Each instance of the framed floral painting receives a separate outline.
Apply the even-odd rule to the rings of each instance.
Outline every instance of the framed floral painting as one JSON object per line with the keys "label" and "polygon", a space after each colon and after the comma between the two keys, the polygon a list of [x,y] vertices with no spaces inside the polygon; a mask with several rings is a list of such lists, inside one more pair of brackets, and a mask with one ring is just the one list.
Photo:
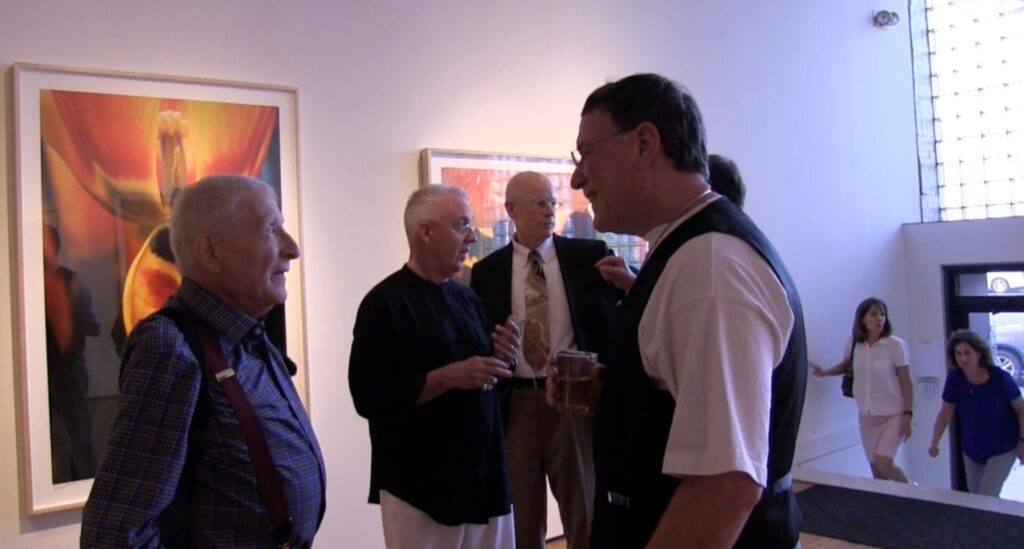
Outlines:
{"label": "framed floral painting", "polygon": [[[259,177],[278,191],[287,229],[301,241],[297,152],[297,90],[287,87],[132,73],[93,71],[18,63],[13,68],[16,159],[14,214],[17,271],[16,312],[17,355],[21,380],[19,413],[26,510],[34,514],[81,506],[86,499],[116,410],[121,353],[126,336],[137,322],[160,307],[181,283],[168,243],[170,207],[176,191],[208,175],[228,173]],[[296,385],[306,399],[302,272],[299,262],[288,275],[288,303],[269,315],[268,330],[300,367]]]}
{"label": "framed floral painting", "polygon": [[641,265],[647,251],[647,243],[637,237],[597,232],[593,225],[593,214],[588,201],[582,192],[571,188],[570,182],[575,166],[570,158],[438,149],[421,150],[421,184],[447,184],[464,189],[468,195],[477,237],[459,277],[463,282],[473,264],[492,252],[508,244],[514,233],[514,229],[504,207],[506,182],[514,175],[522,171],[534,171],[545,174],[552,182],[557,202],[555,232],[566,237],[605,239],[614,251],[632,265]]}

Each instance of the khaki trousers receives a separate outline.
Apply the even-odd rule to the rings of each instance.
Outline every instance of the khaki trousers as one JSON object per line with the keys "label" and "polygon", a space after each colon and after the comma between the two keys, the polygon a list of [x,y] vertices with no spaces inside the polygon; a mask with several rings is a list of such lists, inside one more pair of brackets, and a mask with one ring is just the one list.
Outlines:
{"label": "khaki trousers", "polygon": [[517,549],[545,549],[547,515],[547,495],[546,485],[549,481],[557,502],[569,549],[588,549],[590,526],[593,513],[594,483],[592,437],[592,417],[559,413],[545,403],[543,381],[539,388],[512,388],[510,392],[510,417],[507,435],[507,442]]}

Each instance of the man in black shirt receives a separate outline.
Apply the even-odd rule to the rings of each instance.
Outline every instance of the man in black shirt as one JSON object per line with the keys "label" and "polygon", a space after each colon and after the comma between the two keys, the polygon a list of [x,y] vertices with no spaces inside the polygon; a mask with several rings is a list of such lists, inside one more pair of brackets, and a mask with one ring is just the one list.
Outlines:
{"label": "man in black shirt", "polygon": [[461,269],[475,238],[470,207],[462,189],[433,184],[415,191],[407,203],[404,222],[411,252],[407,264],[373,288],[362,301],[357,314],[349,370],[350,387],[357,412],[369,420],[372,449],[369,503],[380,503],[386,544],[390,548],[419,546],[513,548],[514,540],[505,446],[498,399],[493,389],[498,380],[510,377],[509,365],[519,345],[519,331],[512,322],[496,326],[489,338],[483,306],[470,289],[450,279]]}

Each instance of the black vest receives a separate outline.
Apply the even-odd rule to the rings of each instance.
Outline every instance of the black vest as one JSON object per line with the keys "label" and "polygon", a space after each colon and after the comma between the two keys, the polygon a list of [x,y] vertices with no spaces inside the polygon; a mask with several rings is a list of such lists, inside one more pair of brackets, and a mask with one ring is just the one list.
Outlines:
{"label": "black vest", "polygon": [[[715,200],[670,233],[650,255],[628,295],[623,299],[615,326],[601,402],[598,407],[594,433],[596,484],[595,512],[592,533],[592,547],[622,549],[645,546],[649,540],[680,481],[661,473],[662,461],[676,402],[668,392],[658,389],[644,371],[638,343],[638,327],[651,294],[669,259],[688,240],[711,231],[728,234],[747,242],[770,265],[786,292],[795,322],[781,364],[773,371],[767,472],[769,484],[745,525],[736,546],[793,548],[799,538],[801,517],[788,482],[806,388],[807,356],[802,310],[796,288],[777,252],[750,219],[726,199]],[[685,285],[685,279],[671,282]]]}

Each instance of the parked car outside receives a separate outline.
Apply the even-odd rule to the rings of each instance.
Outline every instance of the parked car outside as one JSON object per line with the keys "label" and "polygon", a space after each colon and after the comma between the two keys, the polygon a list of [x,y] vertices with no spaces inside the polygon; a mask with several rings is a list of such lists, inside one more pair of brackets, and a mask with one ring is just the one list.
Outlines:
{"label": "parked car outside", "polygon": [[997,366],[1007,371],[1015,380],[1019,386],[1024,386],[1024,313],[1003,313],[991,315],[992,323],[993,346],[994,360]]}
{"label": "parked car outside", "polygon": [[1009,292],[1024,292],[1024,271],[1006,271],[1002,272],[987,272],[987,281],[990,292],[1001,294]]}

